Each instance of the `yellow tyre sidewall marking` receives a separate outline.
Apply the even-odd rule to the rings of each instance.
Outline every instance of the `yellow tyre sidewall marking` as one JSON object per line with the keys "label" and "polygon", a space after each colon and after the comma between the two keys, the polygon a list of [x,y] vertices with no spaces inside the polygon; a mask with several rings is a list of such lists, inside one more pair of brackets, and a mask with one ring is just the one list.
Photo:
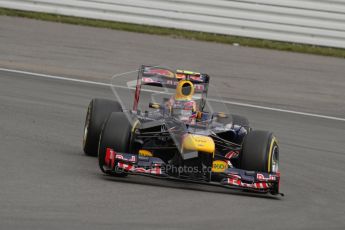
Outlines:
{"label": "yellow tyre sidewall marking", "polygon": [[133,125],[132,128],[131,132],[133,133],[135,131],[136,127],[139,123],[139,120],[136,120]]}
{"label": "yellow tyre sidewall marking", "polygon": [[275,137],[273,136],[271,141],[269,153],[268,166],[268,170],[269,174],[271,172],[272,158],[272,152],[274,144],[278,145],[277,144],[277,141]]}

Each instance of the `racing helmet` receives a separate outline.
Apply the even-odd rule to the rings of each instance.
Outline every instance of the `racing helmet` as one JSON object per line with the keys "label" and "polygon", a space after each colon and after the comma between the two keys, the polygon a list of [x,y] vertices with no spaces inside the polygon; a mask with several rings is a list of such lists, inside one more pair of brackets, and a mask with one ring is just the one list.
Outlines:
{"label": "racing helmet", "polygon": [[176,88],[175,99],[176,100],[192,100],[192,98],[194,94],[194,86],[192,82],[187,80],[182,80],[180,81],[179,81]]}
{"label": "racing helmet", "polygon": [[180,80],[176,88],[176,92],[174,98],[172,98],[171,103],[171,114],[174,118],[175,117],[184,122],[191,123],[195,123],[196,117],[196,102],[192,99],[194,92],[194,87],[191,81],[185,80]]}

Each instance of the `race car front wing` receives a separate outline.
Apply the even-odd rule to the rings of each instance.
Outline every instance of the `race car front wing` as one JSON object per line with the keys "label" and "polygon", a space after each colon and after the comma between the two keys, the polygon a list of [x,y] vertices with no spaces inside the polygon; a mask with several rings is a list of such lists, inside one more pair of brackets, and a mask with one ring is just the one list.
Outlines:
{"label": "race car front wing", "polygon": [[[104,169],[108,174],[124,173],[149,176],[162,178],[166,178],[200,183],[201,182],[169,175],[166,171],[167,166],[164,161],[159,158],[126,153],[115,152],[112,148],[107,148],[106,152]],[[229,168],[222,172],[212,172],[212,175],[222,180],[216,182],[212,181],[203,181],[202,183],[230,188],[263,193],[270,193],[274,195],[280,195],[284,196],[284,194],[279,192],[280,178],[280,173],[268,173],[252,171],[248,171],[236,168]]]}

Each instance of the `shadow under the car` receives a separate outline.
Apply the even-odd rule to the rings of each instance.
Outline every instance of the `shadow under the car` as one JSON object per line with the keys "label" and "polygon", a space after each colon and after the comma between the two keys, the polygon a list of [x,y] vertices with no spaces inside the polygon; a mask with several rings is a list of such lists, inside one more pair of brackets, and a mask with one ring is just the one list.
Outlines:
{"label": "shadow under the car", "polygon": [[138,184],[145,186],[151,186],[168,188],[175,189],[191,190],[195,191],[213,193],[233,195],[240,196],[245,196],[249,197],[276,200],[280,200],[280,196],[275,196],[268,194],[263,194],[247,191],[238,190],[217,186],[212,185],[181,181],[172,179],[156,178],[140,175],[129,175],[126,177],[115,177],[106,175],[102,175],[102,178],[106,180],[115,182],[119,183]]}

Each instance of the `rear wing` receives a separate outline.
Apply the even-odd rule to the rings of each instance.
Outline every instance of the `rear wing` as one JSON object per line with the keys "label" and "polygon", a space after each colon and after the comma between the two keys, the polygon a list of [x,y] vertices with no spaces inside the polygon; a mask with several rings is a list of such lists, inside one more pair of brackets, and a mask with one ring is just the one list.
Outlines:
{"label": "rear wing", "polygon": [[195,93],[201,94],[201,99],[205,100],[207,96],[208,87],[210,79],[209,75],[195,72],[182,70],[178,70],[174,71],[168,68],[164,67],[154,66],[150,66],[142,65],[139,70],[137,79],[135,95],[134,99],[133,110],[135,111],[137,110],[140,97],[141,86],[146,85],[176,89],[177,84],[181,80],[188,80],[192,82],[194,86]]}

